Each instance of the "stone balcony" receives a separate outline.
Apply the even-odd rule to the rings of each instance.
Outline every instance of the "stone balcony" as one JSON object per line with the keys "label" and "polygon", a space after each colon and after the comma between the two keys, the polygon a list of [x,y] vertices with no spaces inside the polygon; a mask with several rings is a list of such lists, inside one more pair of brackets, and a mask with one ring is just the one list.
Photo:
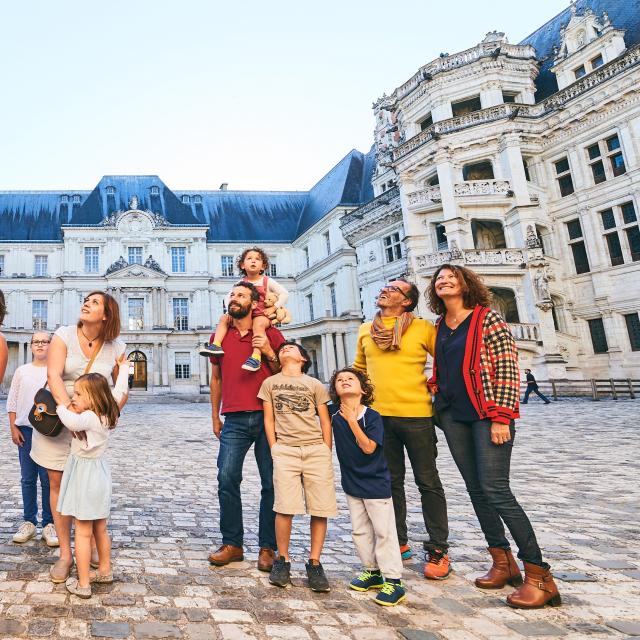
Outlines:
{"label": "stone balcony", "polygon": [[407,194],[407,207],[409,211],[421,210],[440,203],[441,201],[441,194],[439,186],[432,186],[413,192]]}
{"label": "stone balcony", "polygon": [[454,195],[457,197],[492,196],[512,196],[513,192],[511,189],[509,181],[505,180],[500,180],[491,179],[487,180],[472,180],[454,184]]}
{"label": "stone balcony", "polygon": [[396,186],[383,193],[364,205],[348,213],[341,218],[340,227],[346,240],[351,243],[368,234],[374,228],[378,228],[382,225],[396,221],[402,220],[402,213],[399,188]]}
{"label": "stone balcony", "polygon": [[492,267],[508,266],[514,268],[519,268],[531,261],[538,261],[545,258],[541,248],[516,248],[494,249],[469,249],[459,250],[455,249],[416,256],[416,265],[419,273],[425,273],[433,270],[443,264],[460,264],[471,267],[485,266]]}
{"label": "stone balcony", "polygon": [[517,342],[540,342],[540,332],[538,324],[530,323],[509,323],[510,330]]}

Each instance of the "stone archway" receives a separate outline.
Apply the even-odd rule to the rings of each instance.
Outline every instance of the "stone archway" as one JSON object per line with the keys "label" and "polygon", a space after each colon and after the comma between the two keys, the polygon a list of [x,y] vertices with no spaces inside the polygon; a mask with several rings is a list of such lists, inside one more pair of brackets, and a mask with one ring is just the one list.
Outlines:
{"label": "stone archway", "polygon": [[[130,364],[129,383],[129,387],[147,390],[147,359],[145,354],[139,350],[135,350],[130,353],[128,357]],[[133,369],[132,371],[131,365],[133,365]]]}

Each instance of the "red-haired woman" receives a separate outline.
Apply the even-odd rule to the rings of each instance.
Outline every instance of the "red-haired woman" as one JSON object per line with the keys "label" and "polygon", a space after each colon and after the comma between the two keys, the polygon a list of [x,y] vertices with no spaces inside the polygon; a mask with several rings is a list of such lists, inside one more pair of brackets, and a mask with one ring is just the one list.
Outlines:
{"label": "red-haired woman", "polygon": [[[560,597],[548,564],[544,562],[530,521],[511,491],[509,482],[510,462],[515,431],[514,422],[519,416],[519,374],[515,341],[506,322],[489,307],[491,294],[479,277],[471,270],[461,266],[443,265],[436,270],[427,292],[431,310],[439,316],[433,372],[429,385],[435,394],[435,406],[440,426],[444,432],[453,458],[462,476],[494,562],[488,573],[476,579],[476,586],[487,589],[503,588],[507,583],[520,588],[507,597],[507,604],[517,608],[537,608],[546,605],[559,606]],[[524,562],[525,574],[524,582],[505,535],[505,524],[518,547],[518,557]]]}
{"label": "red-haired woman", "polygon": [[[125,345],[117,339],[120,332],[120,315],[117,301],[109,294],[99,291],[93,291],[84,298],[77,324],[60,327],[55,333],[49,347],[47,366],[48,385],[57,405],[69,406],[75,380],[86,372],[91,361],[90,372],[103,374],[108,380],[117,376],[116,361],[125,349]],[[45,437],[34,432],[31,456],[36,463],[47,469],[50,483],[50,503],[60,547],[60,559],[51,567],[50,576],[53,582],[62,583],[66,581],[73,563],[70,540],[71,517],[61,515],[57,509],[58,498],[63,470],[70,453],[72,434],[65,428],[56,438]]]}

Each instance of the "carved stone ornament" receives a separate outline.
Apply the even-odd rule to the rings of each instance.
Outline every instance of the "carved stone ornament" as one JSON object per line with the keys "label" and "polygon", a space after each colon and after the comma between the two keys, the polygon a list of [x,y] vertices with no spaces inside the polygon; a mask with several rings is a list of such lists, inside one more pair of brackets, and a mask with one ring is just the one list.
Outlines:
{"label": "carved stone ornament", "polygon": [[130,210],[137,210],[139,205],[139,201],[137,195],[133,194],[131,197],[128,204]]}
{"label": "carved stone ornament", "polygon": [[123,258],[125,257],[121,256],[117,260],[108,267],[104,275],[108,275],[114,272],[124,268],[130,264]]}
{"label": "carved stone ornament", "polygon": [[544,267],[536,269],[533,276],[533,281],[536,297],[539,303],[549,303],[552,307],[550,293],[548,285],[550,278],[546,268]]}
{"label": "carved stone ornament", "polygon": [[528,225],[526,233],[526,244],[527,248],[540,248],[541,244],[539,238],[536,233],[535,229],[533,225]]}
{"label": "carved stone ornament", "polygon": [[150,254],[144,264],[145,267],[153,270],[163,274],[165,273],[160,266],[158,262],[154,259],[153,258],[151,254]]}
{"label": "carved stone ornament", "polygon": [[457,243],[456,240],[451,240],[449,243],[451,257],[453,260],[462,258],[463,255],[459,248]]}
{"label": "carved stone ornament", "polygon": [[374,250],[370,251],[369,256],[368,258],[369,262],[376,262],[377,260]]}

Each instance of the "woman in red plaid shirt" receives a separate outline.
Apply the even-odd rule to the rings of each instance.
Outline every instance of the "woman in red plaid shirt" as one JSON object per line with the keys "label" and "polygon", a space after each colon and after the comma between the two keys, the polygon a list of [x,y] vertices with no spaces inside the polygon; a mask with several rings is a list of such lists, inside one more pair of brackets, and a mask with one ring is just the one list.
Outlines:
{"label": "woman in red plaid shirt", "polygon": [[[489,290],[474,272],[464,267],[443,264],[435,272],[427,292],[431,310],[439,315],[433,372],[429,385],[435,396],[435,406],[438,422],[444,432],[453,458],[463,478],[493,560],[492,566],[486,575],[475,579],[476,587],[488,589],[503,588],[507,583],[519,588],[506,598],[509,605],[518,608],[538,608],[547,604],[559,606],[560,597],[548,564],[544,562],[530,521],[511,491],[509,483],[510,462],[515,431],[514,422],[519,416],[519,377],[517,348],[507,323],[489,307],[491,298]],[[518,556],[524,563],[525,575],[524,582],[505,535],[505,524],[518,547]]]}

